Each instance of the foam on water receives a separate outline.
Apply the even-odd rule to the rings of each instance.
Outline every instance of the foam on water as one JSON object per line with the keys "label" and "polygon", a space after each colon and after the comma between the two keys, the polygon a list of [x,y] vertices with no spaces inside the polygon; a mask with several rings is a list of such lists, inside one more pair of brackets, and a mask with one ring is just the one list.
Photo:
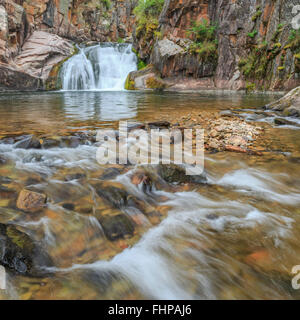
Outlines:
{"label": "foam on water", "polygon": [[[270,231],[267,235],[279,245],[282,238],[289,236],[293,223],[292,219],[268,212],[262,212],[251,206],[237,201],[213,201],[195,192],[181,192],[171,193],[163,191],[153,191],[156,195],[168,197],[168,201],[163,203],[173,208],[168,212],[168,217],[157,226],[147,231],[137,244],[130,248],[126,249],[109,261],[98,261],[94,263],[83,265],[74,265],[70,268],[62,269],[53,268],[48,270],[56,272],[72,272],[76,270],[83,271],[89,269],[99,273],[114,272],[123,276],[136,286],[142,294],[149,298],[158,299],[191,299],[196,297],[186,289],[190,280],[183,266],[171,262],[177,259],[192,259],[198,263],[197,273],[192,281],[197,283],[199,299],[214,299],[218,296],[214,286],[214,276],[209,264],[209,258],[202,251],[187,247],[182,253],[178,251],[174,242],[168,240],[176,235],[176,239],[191,239],[197,245],[201,246],[201,240],[205,238],[201,226],[208,223],[211,228],[219,232],[226,232],[224,227],[234,229],[255,228],[261,224],[269,227]],[[211,213],[219,214],[219,218],[211,220],[206,217]],[[127,184],[127,174],[117,181]],[[223,261],[214,261],[221,265]],[[134,186],[139,194],[138,187]]]}
{"label": "foam on water", "polygon": [[279,181],[274,178],[274,176],[269,173],[265,172],[256,169],[250,168],[245,169],[240,169],[226,174],[220,179],[215,183],[225,186],[230,186],[235,187],[237,191],[242,192],[255,193],[257,197],[269,199],[268,200],[291,204],[296,204],[300,203],[300,194],[295,192],[291,192],[285,193],[286,186]]}

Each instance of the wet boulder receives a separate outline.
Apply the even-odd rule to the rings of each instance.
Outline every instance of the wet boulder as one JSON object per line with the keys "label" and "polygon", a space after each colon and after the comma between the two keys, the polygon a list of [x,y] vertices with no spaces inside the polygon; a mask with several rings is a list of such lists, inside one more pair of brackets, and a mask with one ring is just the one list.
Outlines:
{"label": "wet boulder", "polygon": [[131,180],[132,184],[137,185],[135,186],[141,185],[144,192],[151,192],[152,190],[153,182],[150,176],[146,173],[142,171],[137,171],[131,176]]}
{"label": "wet boulder", "polygon": [[41,275],[44,273],[39,267],[52,266],[53,264],[51,259],[46,252],[44,252],[40,246],[36,243],[25,233],[18,230],[16,226],[10,225],[0,224],[0,264],[9,270],[18,274],[37,276]]}
{"label": "wet boulder", "polygon": [[285,113],[287,116],[300,117],[300,96],[298,99],[298,103],[291,106],[285,110]]}
{"label": "wet boulder", "polygon": [[121,213],[120,214],[112,216],[103,216],[99,218],[99,221],[107,238],[111,241],[113,241],[130,237],[132,237],[134,233],[134,225],[133,221],[125,214]]}
{"label": "wet boulder", "polygon": [[40,140],[33,136],[29,136],[31,137],[27,137],[16,143],[16,148],[27,149],[40,149],[41,147],[41,145]]}
{"label": "wet boulder", "polygon": [[42,148],[44,149],[48,149],[52,148],[59,147],[61,142],[60,141],[59,139],[45,138],[47,139],[43,139],[42,144]]}
{"label": "wet boulder", "polygon": [[1,165],[5,164],[7,160],[1,155],[0,156],[0,165]]}
{"label": "wet boulder", "polygon": [[148,123],[149,128],[152,129],[168,129],[170,126],[171,125],[170,122],[166,121],[154,121],[156,122],[152,122]]}
{"label": "wet boulder", "polygon": [[300,115],[300,87],[296,87],[296,88],[292,90],[283,97],[280,99],[265,106],[266,109],[270,109],[276,111],[282,111],[284,115],[288,116],[292,116],[299,117]]}
{"label": "wet boulder", "polygon": [[17,208],[29,212],[36,212],[40,210],[45,207],[47,198],[45,194],[43,194],[25,189],[23,189],[20,193],[17,200]]}
{"label": "wet boulder", "polygon": [[120,170],[122,169],[111,167],[113,168],[109,168],[105,169],[103,173],[100,177],[101,180],[109,180],[114,179],[119,175],[120,175],[122,171]]}
{"label": "wet boulder", "polygon": [[7,188],[7,187],[0,184],[0,199],[7,199],[16,198],[17,196],[17,191],[13,189]]}
{"label": "wet boulder", "polygon": [[298,124],[292,121],[290,121],[284,118],[275,118],[274,121],[275,124],[279,126],[283,125],[287,125],[298,126]]}
{"label": "wet boulder", "polygon": [[69,181],[78,180],[84,179],[86,178],[86,174],[84,173],[76,173],[72,174],[67,174],[65,177],[65,181]]}
{"label": "wet boulder", "polygon": [[62,207],[67,210],[74,211],[75,207],[76,206],[72,203],[64,203],[63,202]]}
{"label": "wet boulder", "polygon": [[158,166],[158,173],[162,179],[168,183],[173,184],[195,183],[200,183],[200,184],[208,182],[205,173],[203,173],[200,175],[188,175],[186,174],[186,170],[182,167],[178,165],[172,164],[161,164],[159,165]]}
{"label": "wet boulder", "polygon": [[114,207],[117,208],[121,208],[127,205],[128,203],[128,199],[129,195],[122,185],[117,183],[107,183],[103,182],[105,183],[99,183],[95,186],[96,192],[99,196],[105,200]]}
{"label": "wet boulder", "polygon": [[15,143],[15,141],[13,137],[6,137],[2,139],[1,138],[1,143],[10,145]]}

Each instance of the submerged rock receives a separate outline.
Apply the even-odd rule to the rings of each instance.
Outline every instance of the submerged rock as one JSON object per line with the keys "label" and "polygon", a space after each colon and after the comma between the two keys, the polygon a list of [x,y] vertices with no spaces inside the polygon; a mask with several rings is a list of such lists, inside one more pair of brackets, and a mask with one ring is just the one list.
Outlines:
{"label": "submerged rock", "polygon": [[6,159],[1,155],[0,156],[0,165],[5,164],[6,163]]}
{"label": "submerged rock", "polygon": [[18,274],[37,276],[43,273],[39,267],[44,266],[52,266],[53,264],[50,258],[47,253],[42,250],[28,235],[23,232],[19,231],[14,225],[10,225],[0,224],[0,264],[12,271]]}
{"label": "submerged rock", "polygon": [[280,126],[283,125],[287,125],[298,126],[298,124],[292,121],[290,121],[284,118],[275,118],[274,121],[275,124]]}
{"label": "submerged rock", "polygon": [[161,177],[164,180],[169,183],[176,183],[180,184],[185,183],[206,183],[207,179],[205,173],[204,173],[200,175],[187,175],[185,170],[184,168],[174,164],[162,164],[158,165],[158,173]]}
{"label": "submerged rock", "polygon": [[121,169],[112,167],[113,168],[110,168],[106,169],[100,177],[101,180],[108,180],[116,178],[117,176],[121,174]]}
{"label": "submerged rock", "polygon": [[75,208],[74,204],[70,203],[65,203],[61,205],[63,206],[62,207],[67,210],[73,211]]}
{"label": "submerged rock", "polygon": [[111,184],[103,183],[99,183],[95,186],[96,192],[101,198],[102,198],[112,205],[117,208],[121,208],[127,205],[128,201],[128,197],[129,195],[126,190],[124,190],[122,185],[120,185],[117,183],[109,183]]}
{"label": "submerged rock", "polygon": [[36,212],[40,210],[45,207],[45,204],[47,199],[46,195],[28,190],[24,189],[20,192],[20,193],[17,200],[17,208],[21,209],[22,210],[32,212]]}
{"label": "submerged rock", "polygon": [[131,178],[131,182],[135,185],[142,185],[142,188],[144,192],[151,192],[152,190],[153,182],[150,176],[146,173],[142,171],[137,171]]}
{"label": "submerged rock", "polygon": [[112,216],[104,216],[99,218],[99,221],[107,238],[111,241],[114,241],[118,239],[122,239],[128,237],[132,237],[134,233],[134,224],[132,220],[126,215],[122,213],[120,213],[120,214]]}
{"label": "submerged rock", "polygon": [[42,148],[45,149],[53,148],[61,146],[60,145],[60,140],[56,139],[47,138],[42,141]]}
{"label": "submerged rock", "polygon": [[86,174],[84,173],[76,173],[72,174],[67,174],[65,177],[65,181],[69,181],[78,180],[84,179],[86,178]]}
{"label": "submerged rock", "polygon": [[2,186],[0,183],[0,199],[5,199],[16,198],[17,192],[16,190],[7,188],[8,187]]}
{"label": "submerged rock", "polygon": [[167,129],[171,126],[170,122],[166,121],[161,120],[163,121],[157,121],[148,123],[149,128],[152,129],[160,128]]}

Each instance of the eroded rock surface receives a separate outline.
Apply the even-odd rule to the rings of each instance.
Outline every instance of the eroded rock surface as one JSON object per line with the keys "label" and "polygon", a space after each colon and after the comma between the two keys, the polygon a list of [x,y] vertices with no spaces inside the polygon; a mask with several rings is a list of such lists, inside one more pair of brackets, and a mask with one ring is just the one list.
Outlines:
{"label": "eroded rock surface", "polygon": [[271,109],[275,111],[282,111],[284,115],[289,116],[291,116],[300,117],[300,87],[297,87],[288,93],[283,97],[277,101],[267,105],[266,107],[267,109]]}
{"label": "eroded rock surface", "polygon": [[20,54],[16,57],[15,62],[17,66],[33,76],[46,80],[52,67],[58,63],[72,54],[74,50],[74,48],[71,42],[63,39],[59,36],[42,31],[35,31],[28,39],[24,45]]}
{"label": "eroded rock surface", "polygon": [[9,270],[17,274],[37,276],[45,273],[40,267],[48,267],[53,265],[51,259],[45,251],[25,233],[19,230],[16,226],[7,224],[0,224],[0,264],[7,268]]}

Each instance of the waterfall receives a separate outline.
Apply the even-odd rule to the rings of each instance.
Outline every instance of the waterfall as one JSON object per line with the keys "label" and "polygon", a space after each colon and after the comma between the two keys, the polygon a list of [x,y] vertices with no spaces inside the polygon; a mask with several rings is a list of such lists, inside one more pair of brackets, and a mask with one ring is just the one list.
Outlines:
{"label": "waterfall", "polygon": [[137,70],[137,60],[136,56],[132,51],[132,44],[121,44],[103,43],[98,45],[85,48],[79,48],[79,53],[67,60],[63,65],[60,76],[62,81],[62,90],[123,90],[127,75],[132,71]]}

